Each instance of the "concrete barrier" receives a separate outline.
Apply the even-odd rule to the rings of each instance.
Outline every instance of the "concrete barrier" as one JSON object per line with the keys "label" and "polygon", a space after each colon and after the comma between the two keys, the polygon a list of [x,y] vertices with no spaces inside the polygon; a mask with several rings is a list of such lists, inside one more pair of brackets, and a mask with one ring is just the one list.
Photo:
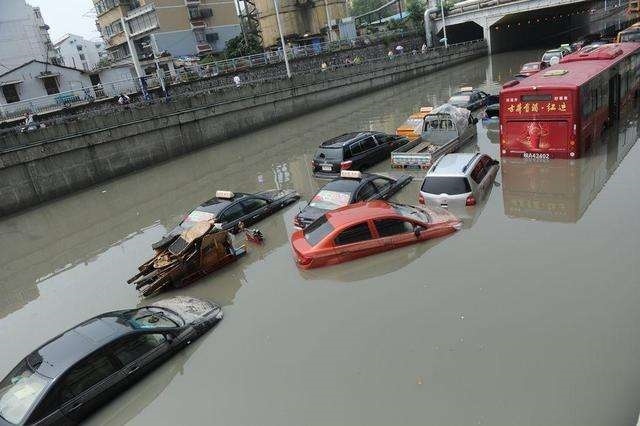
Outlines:
{"label": "concrete barrier", "polygon": [[486,42],[478,41],[453,46],[446,50],[430,52],[424,55],[407,56],[319,73],[295,76],[290,80],[277,80],[209,93],[205,91],[189,97],[182,97],[169,104],[159,104],[148,108],[125,110],[83,121],[72,122],[31,133],[7,135],[0,153],[0,215],[5,215],[118,176],[155,164],[232,137],[366,93],[420,76],[427,72],[466,61],[486,53]]}

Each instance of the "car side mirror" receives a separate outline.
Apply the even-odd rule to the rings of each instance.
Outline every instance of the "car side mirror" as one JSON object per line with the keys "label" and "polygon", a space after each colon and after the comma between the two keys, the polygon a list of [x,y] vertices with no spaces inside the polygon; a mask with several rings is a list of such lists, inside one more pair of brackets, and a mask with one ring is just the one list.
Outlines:
{"label": "car side mirror", "polygon": [[415,238],[419,238],[421,234],[426,228],[422,226],[415,226],[414,229],[414,235],[417,237]]}

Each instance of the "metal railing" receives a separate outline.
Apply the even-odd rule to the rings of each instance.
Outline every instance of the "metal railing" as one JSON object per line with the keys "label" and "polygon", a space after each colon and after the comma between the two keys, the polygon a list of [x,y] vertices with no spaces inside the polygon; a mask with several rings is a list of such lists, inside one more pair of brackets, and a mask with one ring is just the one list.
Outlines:
{"label": "metal railing", "polygon": [[[128,95],[141,92],[141,85],[138,79],[128,79],[75,89],[54,94],[20,101],[8,104],[0,104],[0,122],[24,118],[29,113],[39,115],[113,98],[123,93]],[[165,74],[164,80],[166,85],[172,85],[189,82],[221,75],[246,71],[252,68],[283,62],[283,50],[279,50],[226,60],[192,65],[176,69],[175,75],[170,76]],[[391,40],[400,37],[408,37],[415,36],[422,33],[415,31],[397,30],[346,40],[342,40],[311,45],[290,47],[287,51],[288,60],[300,59],[352,49],[368,47],[376,44],[382,40]],[[145,76],[146,83],[149,89],[160,87],[160,81],[156,75]]]}

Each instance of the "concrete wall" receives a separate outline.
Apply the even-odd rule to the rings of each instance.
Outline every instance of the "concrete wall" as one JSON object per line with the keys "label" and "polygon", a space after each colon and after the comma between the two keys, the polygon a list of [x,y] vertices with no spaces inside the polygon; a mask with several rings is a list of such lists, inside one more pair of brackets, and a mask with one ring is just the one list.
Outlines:
{"label": "concrete wall", "polygon": [[205,93],[178,99],[174,102],[136,110],[125,110],[86,121],[73,122],[28,134],[14,134],[5,139],[6,149],[0,155],[0,215],[4,215],[83,188],[99,182],[155,164],[243,133],[353,97],[420,76],[427,72],[465,61],[486,54],[486,44],[482,41],[451,47],[448,51],[438,50],[422,55],[400,57],[392,61],[381,61],[335,70],[331,72],[296,76],[291,80],[278,80],[216,92],[215,96]]}

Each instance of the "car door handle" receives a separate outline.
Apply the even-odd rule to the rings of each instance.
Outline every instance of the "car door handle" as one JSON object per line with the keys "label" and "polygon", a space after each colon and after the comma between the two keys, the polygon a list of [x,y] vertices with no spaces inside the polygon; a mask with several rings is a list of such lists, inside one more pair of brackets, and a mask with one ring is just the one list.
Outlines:
{"label": "car door handle", "polygon": [[127,370],[127,375],[131,374],[138,370],[140,366],[138,365],[136,365],[132,367]]}
{"label": "car door handle", "polygon": [[252,215],[252,219],[254,219],[259,218],[259,216],[261,215],[257,214],[253,216]]}

